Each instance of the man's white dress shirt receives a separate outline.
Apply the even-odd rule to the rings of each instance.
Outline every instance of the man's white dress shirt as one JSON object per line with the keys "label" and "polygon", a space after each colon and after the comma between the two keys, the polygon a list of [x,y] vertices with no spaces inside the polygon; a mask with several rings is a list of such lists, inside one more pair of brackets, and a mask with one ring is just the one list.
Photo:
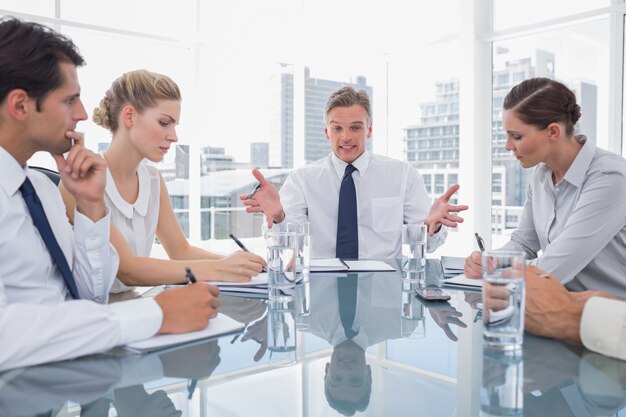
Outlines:
{"label": "man's white dress shirt", "polygon": [[616,300],[600,297],[591,297],[585,304],[581,320],[580,334],[583,344],[589,349],[605,355],[621,359],[626,361],[626,301]]}
{"label": "man's white dress shirt", "polygon": [[[357,197],[359,248],[359,258],[396,258],[401,255],[402,245],[402,224],[423,223],[429,211],[431,203],[421,176],[415,169],[406,163],[383,156],[371,154],[367,150],[351,164],[358,168],[353,174]],[[284,222],[310,222],[311,245],[311,256],[315,258],[335,257],[339,194],[341,183],[347,163],[338,158],[333,152],[327,157],[292,171],[280,190],[280,197],[286,216]],[[427,251],[432,252],[445,241],[447,231],[443,228],[428,240]]]}
{"label": "man's white dress shirt", "polygon": [[[555,185],[552,180],[552,170],[545,164],[538,165],[532,177],[519,226],[503,249],[525,251],[532,264],[555,275],[572,291],[593,290],[603,290],[621,297],[626,297],[626,160],[617,155],[595,147],[593,143],[585,142],[561,182]],[[581,143],[585,140],[584,136],[578,136]],[[542,256],[536,256],[541,249]]]}
{"label": "man's white dress shirt", "polygon": [[[7,151],[0,147],[0,338],[3,342],[0,351],[0,370],[70,358],[105,350],[115,346],[150,337],[159,330],[162,319],[162,311],[154,300],[148,299],[106,305],[109,290],[117,272],[119,258],[109,241],[110,215],[94,223],[76,210],[74,229],[69,223],[63,201],[57,188],[45,175],[22,167]],[[30,179],[42,204],[53,232],[72,270],[81,300],[72,300],[63,278],[33,222],[19,189],[26,176]]]}

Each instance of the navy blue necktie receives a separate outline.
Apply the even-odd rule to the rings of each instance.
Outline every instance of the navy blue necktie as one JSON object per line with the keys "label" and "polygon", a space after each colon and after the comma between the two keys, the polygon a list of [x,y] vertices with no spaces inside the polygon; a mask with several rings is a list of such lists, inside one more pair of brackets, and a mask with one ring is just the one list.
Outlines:
{"label": "navy blue necktie", "polygon": [[358,221],[356,191],[352,173],[357,169],[350,164],[346,166],[344,175],[341,183],[339,195],[338,216],[336,246],[336,258],[358,259]]}
{"label": "navy blue necktie", "polygon": [[358,280],[357,274],[349,273],[347,277],[337,277],[339,312],[342,325],[346,338],[351,339],[355,337],[359,332],[352,329],[354,322],[356,311]]}
{"label": "navy blue necktie", "polygon": [[77,287],[71,271],[66,259],[53,233],[41,203],[30,180],[27,177],[19,189],[30,213],[34,224],[37,228],[42,238],[59,269],[68,288],[70,293],[75,300],[79,298]]}

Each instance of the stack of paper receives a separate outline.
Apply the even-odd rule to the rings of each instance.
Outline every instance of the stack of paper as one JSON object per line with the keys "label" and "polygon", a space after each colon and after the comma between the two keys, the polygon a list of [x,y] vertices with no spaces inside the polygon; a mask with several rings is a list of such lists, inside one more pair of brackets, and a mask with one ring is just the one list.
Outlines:
{"label": "stack of paper", "polygon": [[267,273],[260,273],[259,275],[246,282],[221,282],[215,281],[206,283],[219,287],[221,292],[225,295],[245,295],[249,297],[267,297],[268,293],[268,278]]}
{"label": "stack of paper", "polygon": [[464,268],[465,258],[460,257],[442,256],[441,259],[443,270],[444,277],[451,277],[459,275],[464,273]]}
{"label": "stack of paper", "polygon": [[444,287],[445,286],[460,287],[468,289],[480,289],[482,286],[482,279],[475,279],[469,278],[462,274],[460,275],[449,278],[445,278],[442,283]]}

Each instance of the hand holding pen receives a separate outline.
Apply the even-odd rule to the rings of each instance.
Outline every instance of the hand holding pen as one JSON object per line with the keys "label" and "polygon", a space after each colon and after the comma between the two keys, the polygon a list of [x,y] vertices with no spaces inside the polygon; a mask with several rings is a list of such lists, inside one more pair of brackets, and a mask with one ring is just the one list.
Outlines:
{"label": "hand holding pen", "polygon": [[279,223],[283,221],[285,216],[278,192],[275,188],[261,173],[258,169],[254,169],[252,173],[258,183],[249,194],[240,196],[247,213],[263,213],[266,217],[268,228],[271,228],[274,223]]}
{"label": "hand holding pen", "polygon": [[[249,249],[237,238],[234,234],[230,233],[229,236],[244,252],[250,253]],[[266,272],[266,268],[264,266],[261,271],[262,272]]]}
{"label": "hand holding pen", "polygon": [[481,278],[482,274],[482,253],[485,249],[485,244],[483,239],[475,232],[475,238],[478,245],[480,251],[474,251],[466,258],[464,266],[464,274],[469,278]]}

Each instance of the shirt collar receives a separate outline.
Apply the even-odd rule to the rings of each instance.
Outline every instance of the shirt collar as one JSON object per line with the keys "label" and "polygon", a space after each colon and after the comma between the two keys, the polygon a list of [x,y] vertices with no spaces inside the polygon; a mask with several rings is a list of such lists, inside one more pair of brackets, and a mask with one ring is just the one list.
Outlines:
{"label": "shirt collar", "polygon": [[0,167],[2,167],[2,175],[0,175],[0,185],[4,190],[8,196],[13,196],[25,180],[27,173],[27,168],[20,166],[16,159],[10,154],[4,148],[0,146]]}
{"label": "shirt collar", "polygon": [[140,215],[144,216],[146,215],[149,203],[150,185],[149,173],[144,163],[140,163],[137,169],[137,173],[139,184],[139,189],[138,196],[135,202],[132,205],[122,198],[116,186],[109,169],[106,170],[106,192],[111,201],[120,212],[128,219],[132,219],[134,210]]}
{"label": "shirt collar", "polygon": [[[584,135],[579,135],[574,138],[583,145],[569,168],[563,178],[564,180],[578,188],[582,185],[587,171],[595,155],[596,147],[592,142],[588,141]],[[543,184],[551,183],[553,170],[544,163],[543,163],[537,167],[539,174],[540,182]]]}
{"label": "shirt collar", "polygon": [[[363,154],[351,163],[358,170],[358,174],[362,177],[365,173],[369,164],[370,158],[370,154],[366,148]],[[331,152],[331,158],[330,156],[331,163],[339,178],[342,178],[345,172],[345,168],[349,164],[337,157],[334,152]]]}
{"label": "shirt collar", "polygon": [[582,186],[585,176],[594,157],[595,156],[596,146],[585,138],[579,136],[575,138],[580,142],[582,142],[582,146],[576,157],[564,176],[564,180],[577,187],[578,188]]}

